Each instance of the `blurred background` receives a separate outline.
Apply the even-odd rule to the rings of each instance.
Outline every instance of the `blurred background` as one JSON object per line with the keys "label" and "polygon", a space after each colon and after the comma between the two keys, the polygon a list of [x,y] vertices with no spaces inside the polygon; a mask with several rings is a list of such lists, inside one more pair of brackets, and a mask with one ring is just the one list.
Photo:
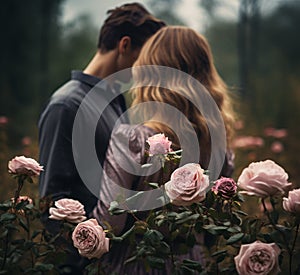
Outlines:
{"label": "blurred background", "polygon": [[[162,0],[145,0],[139,1],[158,17],[173,25],[188,25],[206,36],[212,48],[217,69],[231,89],[238,104],[237,110],[240,117],[236,122],[237,137],[234,142],[236,153],[236,165],[235,180],[243,168],[251,162],[269,158],[284,166],[296,188],[300,186],[300,141],[300,107],[300,38],[299,34],[300,20],[300,1],[284,0]],[[40,114],[54,90],[69,79],[71,69],[83,69],[94,55],[99,31],[108,10],[129,1],[106,0],[35,0],[27,1],[9,0],[1,4],[0,81],[0,183],[0,199],[9,199],[8,192],[16,187],[10,187],[11,181],[7,171],[7,161],[16,155],[38,158],[37,125]],[[33,197],[37,197],[37,187],[28,187],[28,191]]]}

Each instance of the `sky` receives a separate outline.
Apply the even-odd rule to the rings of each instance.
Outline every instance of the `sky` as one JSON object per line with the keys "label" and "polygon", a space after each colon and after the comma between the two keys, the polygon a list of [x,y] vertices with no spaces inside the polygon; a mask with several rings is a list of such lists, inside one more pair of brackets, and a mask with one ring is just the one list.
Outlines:
{"label": "sky", "polygon": [[[78,15],[83,14],[87,14],[91,16],[92,20],[96,26],[101,26],[106,17],[106,12],[107,10],[126,3],[135,2],[139,2],[145,5],[148,10],[151,11],[151,7],[147,4],[147,0],[127,0],[123,1],[117,0],[66,0],[63,9],[63,13],[62,20],[66,23],[75,19]],[[203,32],[207,26],[209,18],[202,9],[198,5],[199,0],[182,0],[178,6],[176,12],[179,18],[188,26],[195,29],[200,32]],[[218,9],[218,15],[226,18],[233,19],[237,17],[238,0],[232,0],[227,2],[231,4],[223,6]]]}

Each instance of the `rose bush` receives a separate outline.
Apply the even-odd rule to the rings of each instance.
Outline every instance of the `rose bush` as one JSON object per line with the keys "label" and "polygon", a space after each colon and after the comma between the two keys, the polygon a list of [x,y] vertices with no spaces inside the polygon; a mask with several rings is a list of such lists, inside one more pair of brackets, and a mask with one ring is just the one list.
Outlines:
{"label": "rose bush", "polygon": [[90,259],[93,258],[99,258],[105,253],[109,251],[109,239],[105,237],[105,234],[102,227],[98,223],[96,219],[90,219],[86,221],[79,223],[75,228],[72,234],[72,238],[74,246],[76,247],[81,255]]}
{"label": "rose bush", "polygon": [[49,218],[51,219],[60,220],[65,220],[72,223],[78,223],[83,221],[86,220],[85,212],[84,207],[79,201],[71,199],[65,198],[54,202],[55,206],[56,207],[51,207],[49,210],[49,214],[50,214]]}
{"label": "rose bush", "polygon": [[199,164],[190,163],[176,169],[172,174],[169,182],[165,183],[165,190],[167,195],[170,199],[171,203],[178,206],[187,206],[192,204],[195,202],[200,202],[204,200],[206,196],[207,189],[209,186],[209,180],[208,176],[204,174],[204,171]]}
{"label": "rose bush", "polygon": [[146,142],[149,144],[149,152],[150,156],[151,156],[159,154],[166,154],[170,152],[171,150],[171,146],[172,142],[167,139],[169,138],[164,136],[166,135],[162,134],[157,134],[148,138]]}
{"label": "rose bush", "polygon": [[240,275],[254,275],[258,274],[263,275],[277,275],[280,271],[278,260],[278,257],[281,251],[279,247],[274,243],[269,244],[260,242],[261,241],[255,241],[254,243],[241,245],[240,251],[238,255],[234,258],[237,270]]}
{"label": "rose bush", "polygon": [[22,175],[35,176],[39,176],[41,171],[43,171],[43,166],[42,166],[35,160],[31,158],[28,158],[24,156],[18,156],[14,158],[8,163],[9,172],[13,174]]}
{"label": "rose bush", "polygon": [[239,188],[244,189],[243,193],[248,195],[252,195],[264,198],[270,196],[282,195],[286,192],[291,189],[292,183],[288,182],[288,175],[283,168],[274,162],[270,160],[255,162],[250,164],[248,167],[243,170],[237,182]]}

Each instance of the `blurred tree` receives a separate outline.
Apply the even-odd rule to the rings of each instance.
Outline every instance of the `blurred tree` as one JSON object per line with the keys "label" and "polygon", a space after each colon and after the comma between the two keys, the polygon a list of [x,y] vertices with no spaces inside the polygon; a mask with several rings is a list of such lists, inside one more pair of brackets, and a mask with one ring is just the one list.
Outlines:
{"label": "blurred tree", "polygon": [[36,136],[37,124],[40,113],[55,89],[69,78],[71,69],[81,69],[86,65],[96,49],[98,31],[91,22],[88,16],[84,15],[77,18],[72,22],[64,25],[60,22],[61,11],[63,0],[35,0],[28,2],[14,0],[3,2],[0,12],[1,30],[3,38],[0,47],[2,55],[0,62],[1,69],[0,82],[0,114],[8,117],[10,122],[7,126],[9,144],[20,146],[20,141],[23,136]]}
{"label": "blurred tree", "polygon": [[248,100],[253,100],[253,94],[249,95],[251,88],[251,82],[249,82],[249,75],[256,69],[257,63],[259,37],[260,29],[259,31],[260,19],[260,8],[261,0],[240,0],[239,12],[238,21],[238,37],[237,44],[238,42],[239,76],[239,83],[241,95]]}
{"label": "blurred tree", "polygon": [[10,135],[9,142],[17,142],[21,136],[32,133],[37,116],[37,107],[39,103],[39,95],[42,83],[45,83],[48,67],[49,53],[52,49],[52,45],[57,43],[59,26],[59,17],[61,4],[63,0],[47,0],[41,1],[37,0],[27,1],[10,0],[2,3],[0,13],[0,22],[2,38],[0,48],[2,55],[0,62],[1,71],[0,80],[0,113],[9,117],[11,122],[8,127],[12,134]]}
{"label": "blurred tree", "polygon": [[182,0],[148,0],[149,7],[151,7],[151,9],[155,15],[157,17],[163,20],[169,25],[186,25],[176,14],[176,10],[181,1]]}

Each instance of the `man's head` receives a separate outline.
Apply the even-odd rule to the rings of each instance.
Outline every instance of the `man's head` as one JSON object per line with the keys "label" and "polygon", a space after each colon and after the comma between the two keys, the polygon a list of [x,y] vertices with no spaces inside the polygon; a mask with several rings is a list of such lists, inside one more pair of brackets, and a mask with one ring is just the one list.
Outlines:
{"label": "man's head", "polygon": [[146,40],[154,34],[160,29],[165,26],[164,22],[156,18],[152,15],[139,3],[129,3],[108,11],[109,16],[105,21],[100,31],[100,34],[98,42],[98,48],[102,54],[117,50],[119,55],[117,69],[121,70],[132,66],[134,62],[137,58],[142,47]]}
{"label": "man's head", "polygon": [[102,53],[115,49],[118,43],[122,38],[126,36],[130,37],[131,41],[131,46],[133,50],[137,49],[142,47],[146,40],[164,26],[166,26],[164,22],[156,18],[147,11],[141,4],[137,3],[131,3],[129,4],[125,4],[121,6],[114,9],[108,11],[109,17],[105,20],[104,24],[101,29],[98,43],[98,47]]}

